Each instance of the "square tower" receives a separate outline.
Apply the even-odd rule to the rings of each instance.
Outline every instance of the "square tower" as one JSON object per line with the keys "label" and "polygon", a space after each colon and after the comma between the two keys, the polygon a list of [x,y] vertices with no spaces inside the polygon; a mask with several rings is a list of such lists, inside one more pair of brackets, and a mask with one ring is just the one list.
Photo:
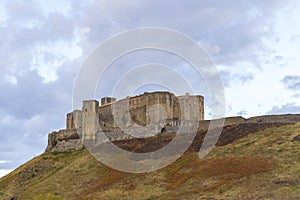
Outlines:
{"label": "square tower", "polygon": [[95,100],[86,100],[88,101],[83,101],[82,114],[82,139],[83,141],[88,140],[95,140],[95,136],[99,126],[98,116],[99,102]]}
{"label": "square tower", "polygon": [[101,105],[103,105],[115,102],[116,100],[116,98],[110,97],[105,97],[101,98]]}

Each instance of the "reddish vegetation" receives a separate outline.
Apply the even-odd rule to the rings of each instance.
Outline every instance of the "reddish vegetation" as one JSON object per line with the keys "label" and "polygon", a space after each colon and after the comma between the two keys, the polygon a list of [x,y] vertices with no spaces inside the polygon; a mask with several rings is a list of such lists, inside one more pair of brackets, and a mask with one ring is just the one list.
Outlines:
{"label": "reddish vegetation", "polygon": [[[262,158],[258,157],[250,157],[252,158],[244,157],[239,158],[235,157],[229,157],[225,158],[212,159],[201,161],[197,159],[191,159],[183,165],[173,165],[169,167],[168,171],[171,171],[167,177],[167,181],[169,184],[169,189],[174,189],[193,177],[198,177],[209,178],[216,177],[219,181],[211,186],[201,189],[203,191],[211,191],[217,189],[223,185],[230,180],[249,176],[254,174],[263,173],[271,171],[273,167],[273,163]],[[186,172],[179,169],[183,169],[185,168],[190,170]]]}
{"label": "reddish vegetation", "polygon": [[247,158],[227,157],[228,158],[223,158],[212,160],[202,161],[202,163],[205,167],[204,166],[205,175],[210,177],[213,176],[221,176],[227,179],[239,178],[239,177],[252,175],[253,174],[261,173],[270,171],[272,163],[262,158],[256,157],[251,158]]}
{"label": "reddish vegetation", "polygon": [[[231,180],[249,176],[255,174],[264,173],[273,170],[273,163],[262,158],[258,157],[230,157],[205,160],[199,160],[196,154],[191,154],[189,153],[165,169],[161,169],[165,172],[165,177],[166,189],[171,190],[175,190],[189,180],[196,178],[200,181],[210,178],[216,178],[216,183],[204,186],[199,184],[200,189],[194,189],[191,193],[203,192],[207,192],[216,190]],[[81,196],[83,199],[87,199],[92,192],[104,190],[115,184],[122,185],[126,191],[134,190],[136,188],[139,181],[145,178],[146,174],[130,174],[121,172],[105,167],[105,176],[101,177],[87,188]]]}

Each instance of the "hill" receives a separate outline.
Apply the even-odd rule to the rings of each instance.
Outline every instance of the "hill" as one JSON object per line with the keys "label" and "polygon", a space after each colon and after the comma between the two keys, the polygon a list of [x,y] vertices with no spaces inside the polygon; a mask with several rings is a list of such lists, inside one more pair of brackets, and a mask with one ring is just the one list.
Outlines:
{"label": "hill", "polygon": [[[212,199],[300,199],[300,123],[295,124],[275,123],[240,123],[225,126],[216,147],[209,154],[205,159],[199,159],[197,152],[202,141],[203,135],[200,131],[191,147],[182,157],[168,167],[151,173],[135,174],[124,173],[112,169],[100,163],[91,156],[87,150],[81,150],[63,153],[53,152],[47,152],[33,159],[6,176],[0,179],[0,199],[8,199],[13,196],[19,199]],[[148,151],[151,144],[160,144],[156,148],[173,138],[168,134],[157,140],[151,138],[144,143],[132,140],[129,144],[121,141],[118,145],[129,150],[139,152]],[[136,144],[140,144],[140,148],[133,148]]]}

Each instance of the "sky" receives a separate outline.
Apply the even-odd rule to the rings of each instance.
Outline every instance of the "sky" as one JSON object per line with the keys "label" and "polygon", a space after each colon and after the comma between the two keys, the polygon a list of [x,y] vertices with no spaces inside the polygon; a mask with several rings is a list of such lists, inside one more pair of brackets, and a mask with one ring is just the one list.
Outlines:
{"label": "sky", "polygon": [[[251,1],[235,0],[222,1],[216,0],[182,1],[178,0],[170,1],[165,0],[157,1],[131,0],[124,1],[112,0],[65,1],[57,0],[46,1],[40,0],[0,0],[0,177],[32,158],[42,153],[46,149],[48,133],[65,128],[65,114],[72,111],[72,96],[74,84],[81,66],[91,51],[106,39],[127,30],[146,27],[160,27],[178,31],[189,36],[205,49],[217,68],[224,84],[226,104],[226,116],[240,115],[246,117],[269,114],[300,113],[300,31],[300,2],[296,0],[255,0]],[[120,58],[111,66],[111,73],[117,76],[107,75],[104,83],[114,83],[126,69],[126,65],[136,65],[153,61],[175,66],[186,79],[193,80],[192,73],[187,70],[184,63],[166,52],[150,51],[134,52],[126,58]],[[149,90],[150,86],[135,89],[137,93]],[[96,97],[107,95],[108,91],[99,90]],[[209,102],[205,108],[209,110]]]}

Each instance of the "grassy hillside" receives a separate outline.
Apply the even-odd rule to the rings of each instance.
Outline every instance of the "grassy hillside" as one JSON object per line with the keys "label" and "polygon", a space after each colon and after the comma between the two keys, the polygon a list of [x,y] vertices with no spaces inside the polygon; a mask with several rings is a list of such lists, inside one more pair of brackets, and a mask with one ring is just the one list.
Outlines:
{"label": "grassy hillside", "polygon": [[137,174],[124,173],[108,168],[94,159],[86,150],[61,154],[51,153],[40,155],[17,169],[8,175],[0,179],[0,199],[7,199],[13,195],[21,199],[294,199],[300,199],[300,141],[291,142],[292,138],[300,134],[300,123],[293,125],[287,125],[276,128],[271,128],[248,135],[227,145],[216,147],[205,159],[200,160],[196,152],[189,152],[168,167],[151,173]]}

